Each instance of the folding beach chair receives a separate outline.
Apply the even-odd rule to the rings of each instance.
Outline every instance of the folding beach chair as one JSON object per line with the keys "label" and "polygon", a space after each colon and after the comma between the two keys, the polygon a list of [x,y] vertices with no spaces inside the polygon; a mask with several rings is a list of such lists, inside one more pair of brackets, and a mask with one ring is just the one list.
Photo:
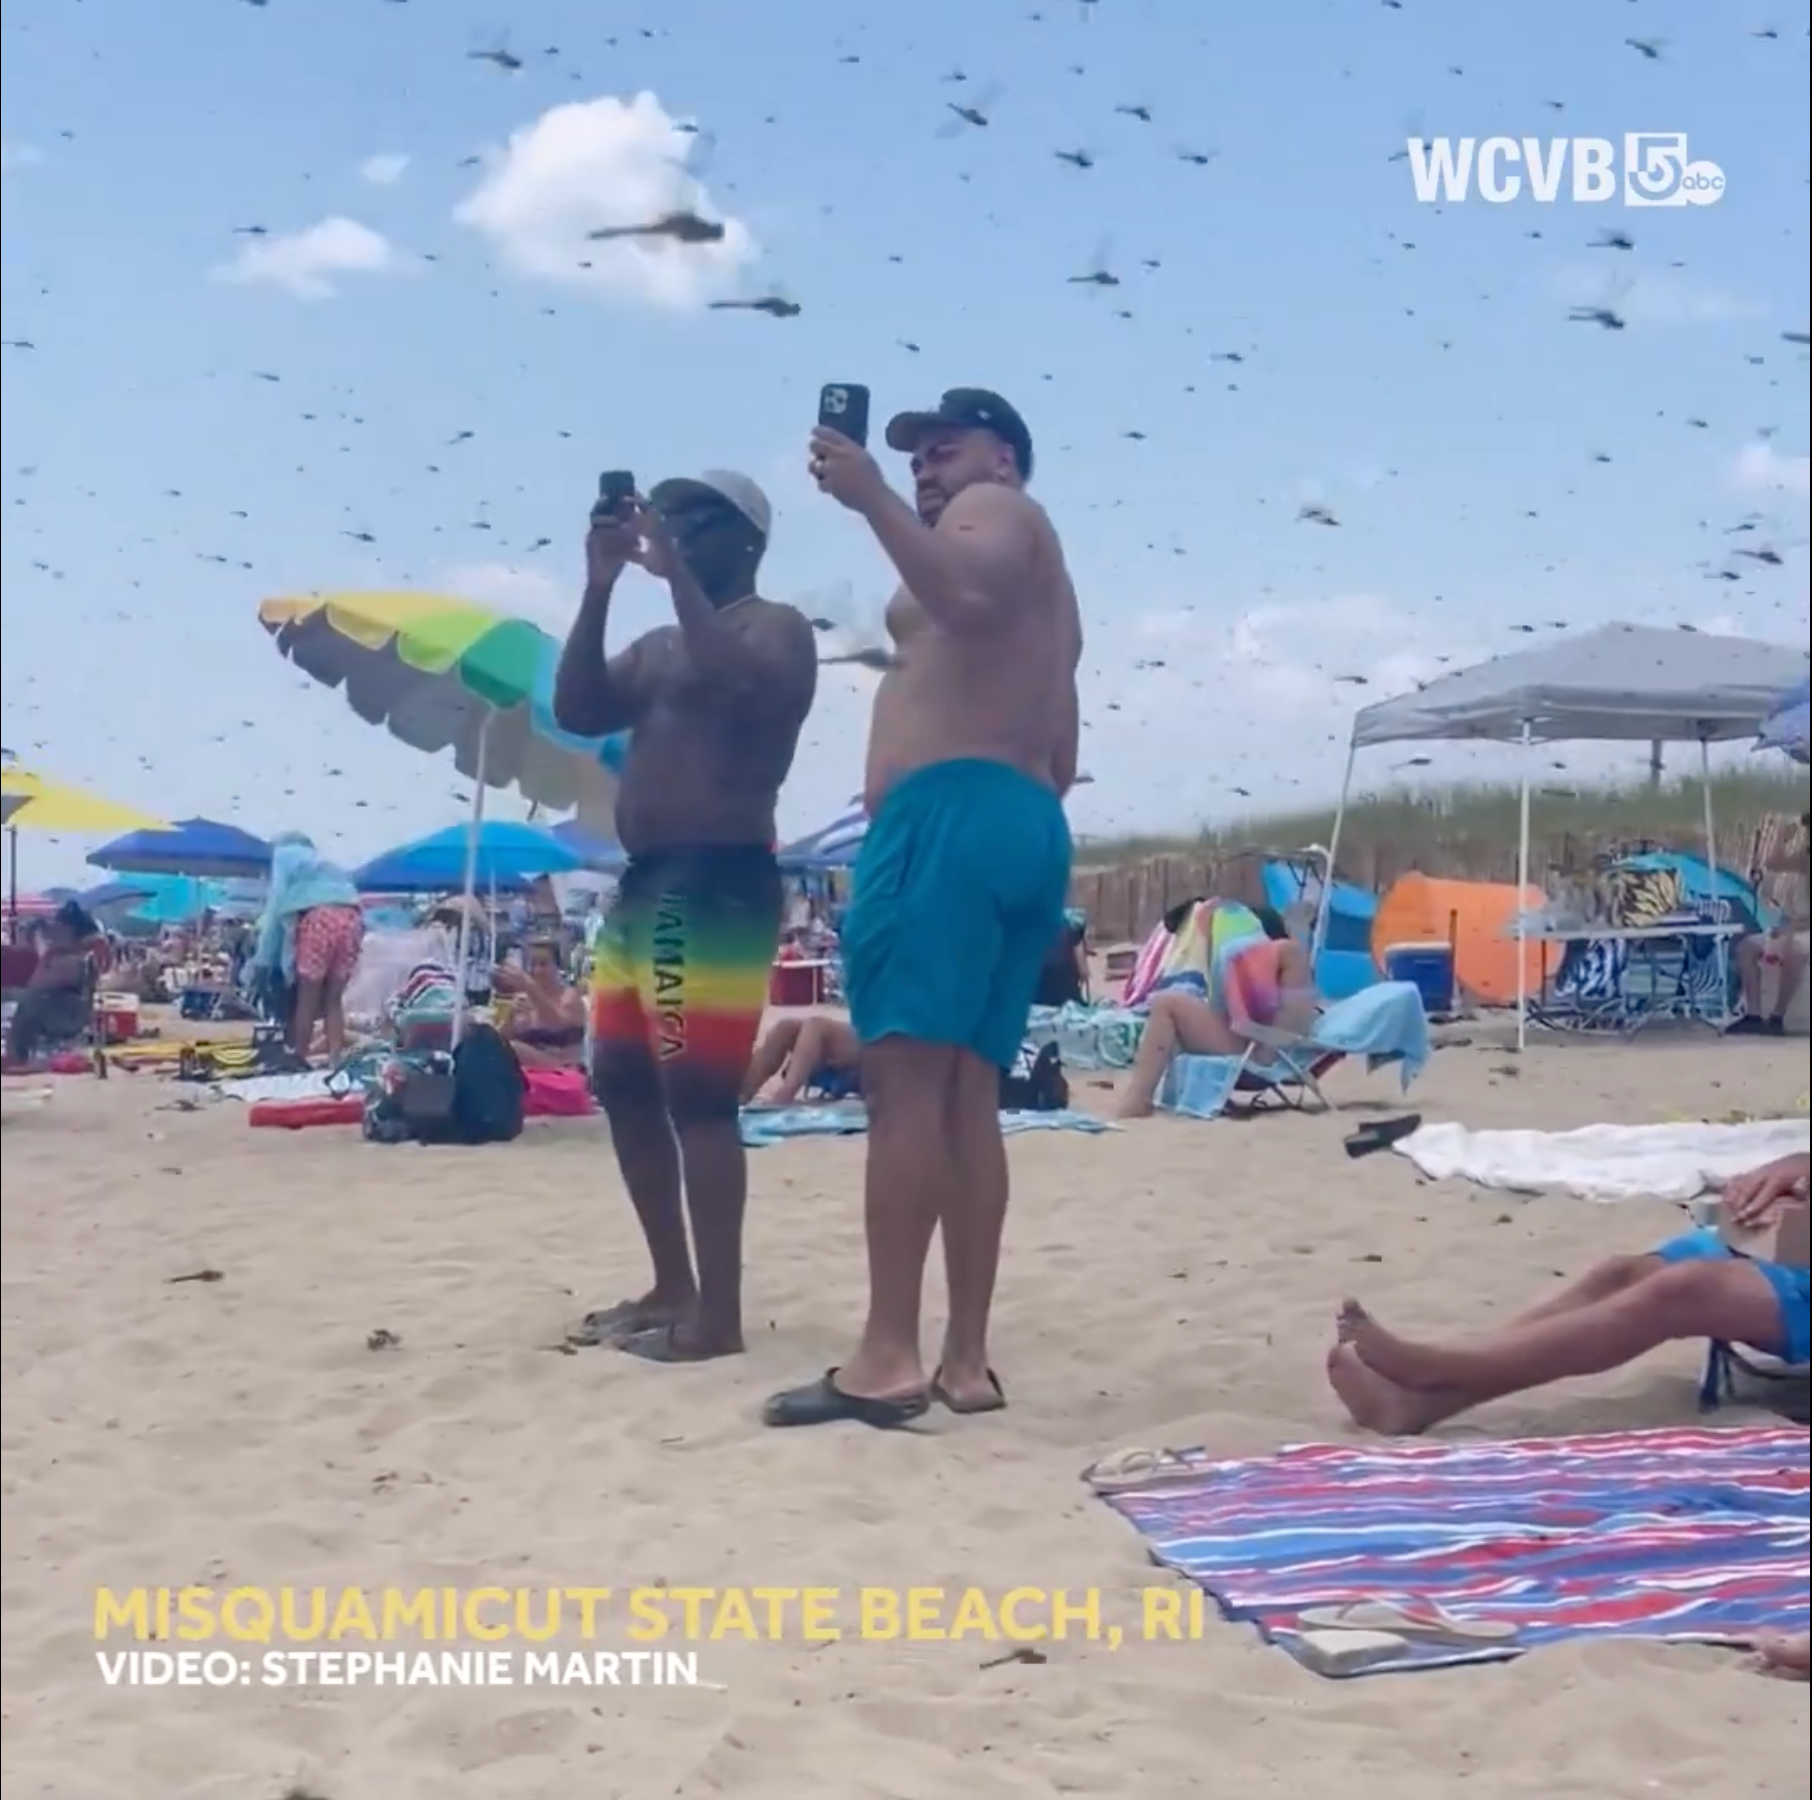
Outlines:
{"label": "folding beach chair", "polygon": [[1254,1046],[1274,1053],[1269,1061],[1257,1062],[1249,1050],[1226,1106],[1229,1113],[1252,1114],[1270,1107],[1304,1111],[1310,1098],[1323,1110],[1333,1110],[1333,1105],[1320,1086],[1320,1079],[1345,1058],[1345,1052],[1327,1050],[1300,1033],[1249,1023],[1241,1030]]}
{"label": "folding beach chair", "polygon": [[1728,1402],[1754,1403],[1801,1423],[1812,1421],[1812,1365],[1793,1365],[1750,1347],[1714,1341],[1709,1346],[1698,1399],[1702,1410],[1713,1411]]}

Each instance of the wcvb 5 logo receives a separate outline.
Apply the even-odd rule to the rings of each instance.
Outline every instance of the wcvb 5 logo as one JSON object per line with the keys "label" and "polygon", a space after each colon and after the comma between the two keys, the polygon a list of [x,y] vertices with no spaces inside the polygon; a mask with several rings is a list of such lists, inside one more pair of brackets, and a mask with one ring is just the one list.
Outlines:
{"label": "wcvb 5 logo", "polygon": [[1723,198],[1727,184],[1723,169],[1711,161],[1692,161],[1686,132],[1638,132],[1625,135],[1624,154],[1624,200],[1626,207],[1680,207],[1715,204]]}

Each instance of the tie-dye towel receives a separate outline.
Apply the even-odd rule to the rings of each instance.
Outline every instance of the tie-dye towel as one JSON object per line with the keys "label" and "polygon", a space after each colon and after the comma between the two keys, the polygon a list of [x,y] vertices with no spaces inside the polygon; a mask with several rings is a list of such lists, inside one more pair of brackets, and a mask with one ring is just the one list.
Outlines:
{"label": "tie-dye towel", "polygon": [[[1808,1620],[1808,1439],[1804,1428],[1673,1429],[1499,1442],[1397,1442],[1300,1446],[1254,1460],[1215,1461],[1202,1450],[1156,1453],[1135,1476],[1117,1473],[1136,1453],[1095,1465],[1084,1478],[1140,1532],[1153,1561],[1193,1578],[1232,1620],[1254,1623],[1266,1639],[1323,1673],[1368,1674],[1511,1658],[1544,1645],[1585,1637],[1740,1643],[1762,1630],[1804,1631]],[[1451,1629],[1400,1632],[1401,1650],[1359,1667],[1340,1667],[1313,1654],[1328,1636],[1338,1641],[1341,1609],[1381,1606]],[[1351,1629],[1384,1629],[1354,1615]]]}
{"label": "tie-dye towel", "polygon": [[1049,1042],[1056,1044],[1065,1070],[1082,1072],[1125,1069],[1132,1064],[1145,1023],[1144,1012],[1125,1007],[1071,1002],[1059,1008],[1033,1007],[1025,1036],[1026,1044],[1035,1052]]}

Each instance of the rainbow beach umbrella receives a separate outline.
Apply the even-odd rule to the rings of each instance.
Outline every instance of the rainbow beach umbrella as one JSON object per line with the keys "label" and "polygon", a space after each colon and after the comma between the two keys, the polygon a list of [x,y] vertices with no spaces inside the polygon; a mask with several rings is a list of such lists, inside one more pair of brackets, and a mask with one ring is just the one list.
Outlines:
{"label": "rainbow beach umbrella", "polygon": [[317,681],[342,691],[356,715],[430,754],[452,749],[459,771],[482,787],[516,787],[527,800],[554,811],[576,810],[589,830],[614,839],[615,769],[621,765],[622,740],[582,738],[561,729],[552,716],[552,687],[560,646],[549,634],[527,620],[505,617],[461,599],[411,592],[350,592],[266,600],[259,608],[260,620],[286,658]]}

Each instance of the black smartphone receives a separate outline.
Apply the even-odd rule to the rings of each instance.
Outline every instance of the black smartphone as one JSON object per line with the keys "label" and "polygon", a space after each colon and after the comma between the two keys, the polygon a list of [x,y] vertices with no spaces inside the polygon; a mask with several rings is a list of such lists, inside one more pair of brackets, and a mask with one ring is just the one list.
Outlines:
{"label": "black smartphone", "polygon": [[829,384],[821,389],[817,423],[821,427],[837,431],[857,444],[866,447],[869,429],[870,391],[866,386],[851,384]]}
{"label": "black smartphone", "polygon": [[615,515],[626,514],[637,493],[634,473],[624,470],[611,470],[600,475],[597,511]]}

